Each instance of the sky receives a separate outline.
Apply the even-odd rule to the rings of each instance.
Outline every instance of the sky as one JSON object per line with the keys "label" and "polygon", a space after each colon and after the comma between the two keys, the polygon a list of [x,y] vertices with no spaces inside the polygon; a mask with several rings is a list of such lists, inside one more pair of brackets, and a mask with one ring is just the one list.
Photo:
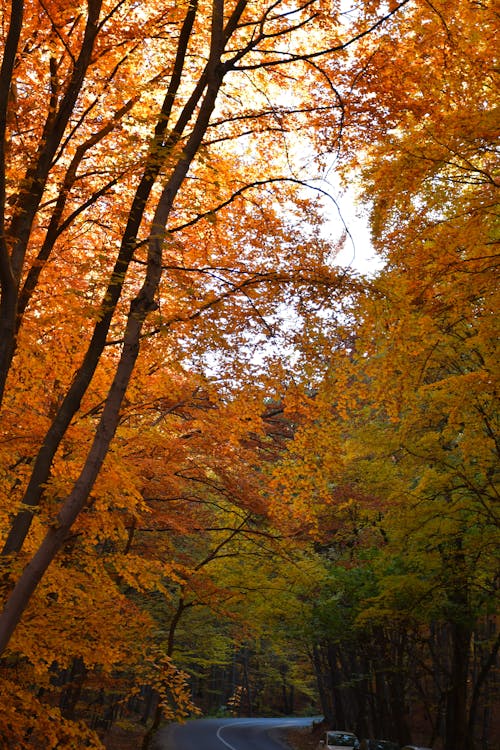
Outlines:
{"label": "sky", "polygon": [[[376,254],[371,243],[370,234],[366,212],[360,206],[356,205],[356,198],[354,190],[347,189],[341,194],[338,190],[335,196],[336,209],[332,201],[325,205],[325,213],[327,217],[324,228],[324,236],[335,241],[346,227],[348,234],[344,247],[336,257],[335,263],[343,267],[348,266],[361,273],[371,276],[383,267],[383,261]],[[334,192],[330,183],[328,190],[330,194]]]}

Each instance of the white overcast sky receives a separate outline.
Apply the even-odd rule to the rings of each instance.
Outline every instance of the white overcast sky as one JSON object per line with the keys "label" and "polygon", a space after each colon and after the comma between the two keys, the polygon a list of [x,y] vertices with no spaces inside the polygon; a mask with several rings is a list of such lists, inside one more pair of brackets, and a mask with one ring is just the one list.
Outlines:
{"label": "white overcast sky", "polygon": [[[370,275],[381,269],[383,265],[381,258],[377,256],[371,244],[370,231],[366,214],[366,208],[363,212],[361,207],[356,204],[355,190],[348,190],[341,194],[337,192],[335,196],[336,207],[332,201],[325,202],[325,214],[328,218],[324,227],[324,237],[334,241],[339,238],[343,230],[347,229],[348,233],[343,250],[336,256],[335,263],[343,267],[348,266],[361,273]],[[330,183],[327,192],[333,195],[335,191]]]}

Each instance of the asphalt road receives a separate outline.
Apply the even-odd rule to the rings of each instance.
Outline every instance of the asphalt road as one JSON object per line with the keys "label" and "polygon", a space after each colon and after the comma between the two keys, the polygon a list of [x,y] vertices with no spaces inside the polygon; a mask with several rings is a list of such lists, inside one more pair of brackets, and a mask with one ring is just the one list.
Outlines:
{"label": "asphalt road", "polygon": [[203,719],[190,721],[183,724],[173,724],[159,731],[155,737],[154,750],[282,750],[287,746],[280,739],[280,730],[293,726],[303,726],[312,724],[312,719],[286,718],[266,719]]}

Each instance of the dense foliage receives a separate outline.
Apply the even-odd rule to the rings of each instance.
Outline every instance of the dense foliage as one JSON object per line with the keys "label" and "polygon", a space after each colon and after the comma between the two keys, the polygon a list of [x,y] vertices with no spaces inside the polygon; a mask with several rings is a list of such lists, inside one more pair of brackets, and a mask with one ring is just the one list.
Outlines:
{"label": "dense foliage", "polygon": [[[498,562],[498,291],[495,248],[498,238],[498,61],[494,56],[499,14],[494,2],[365,1],[349,11],[344,3],[237,1],[13,0],[1,10],[0,137],[0,526],[2,533],[0,639],[0,740],[7,748],[103,747],[116,727],[141,729],[145,748],[160,721],[211,712],[254,713],[322,710],[330,723],[403,742],[420,741],[448,750],[488,746],[495,736]],[[343,237],[325,240],[325,203],[330,173],[357,187],[371,222],[373,247],[386,263],[376,278],[363,278],[334,264]]]}
{"label": "dense foliage", "polygon": [[[499,19],[492,4],[438,4],[420,4],[365,41],[346,109],[346,165],[360,164],[360,190],[370,209],[374,248],[386,259],[386,267],[357,297],[344,328],[344,341],[332,351],[329,369],[316,395],[310,417],[299,432],[279,484],[288,499],[292,517],[298,512],[314,531],[331,574],[312,616],[313,632],[321,634],[314,649],[325,714],[368,735],[386,736],[402,743],[413,740],[450,749],[488,746],[498,728],[494,719],[498,696],[497,658],[500,641],[497,628],[499,564],[498,472],[499,462],[498,253],[498,70],[493,49]],[[351,147],[365,137],[362,159]],[[351,65],[344,79],[353,81]]]}

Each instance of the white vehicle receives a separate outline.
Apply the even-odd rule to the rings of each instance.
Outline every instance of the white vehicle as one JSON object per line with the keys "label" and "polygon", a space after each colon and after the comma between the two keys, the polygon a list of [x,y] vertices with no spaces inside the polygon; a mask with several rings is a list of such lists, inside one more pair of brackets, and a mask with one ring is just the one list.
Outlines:
{"label": "white vehicle", "polygon": [[325,739],[321,739],[319,743],[319,750],[344,750],[349,749],[354,750],[358,750],[360,742],[354,733],[348,732],[338,730],[336,731],[327,731]]}

